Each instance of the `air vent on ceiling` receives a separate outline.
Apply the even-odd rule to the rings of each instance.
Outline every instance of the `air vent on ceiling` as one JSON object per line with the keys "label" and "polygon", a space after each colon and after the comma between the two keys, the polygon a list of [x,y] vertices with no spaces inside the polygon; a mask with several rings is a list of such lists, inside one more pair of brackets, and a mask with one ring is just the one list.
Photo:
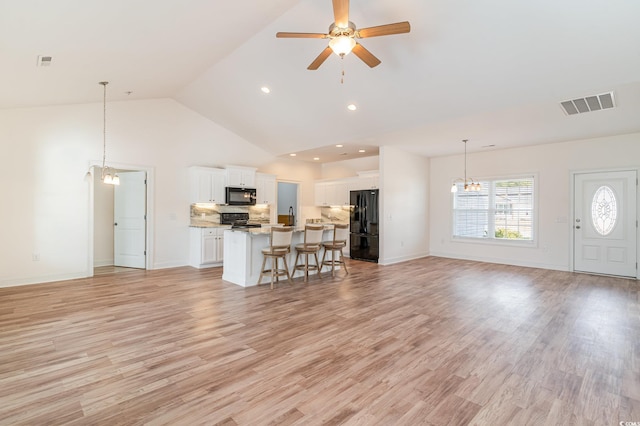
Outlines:
{"label": "air vent on ceiling", "polygon": [[609,109],[615,107],[613,92],[609,92],[603,94],[590,96],[564,101],[560,103],[564,111],[568,115],[572,115],[605,109]]}
{"label": "air vent on ceiling", "polygon": [[37,66],[39,67],[43,67],[50,66],[52,61],[52,57],[51,56],[47,56],[39,55],[37,59]]}

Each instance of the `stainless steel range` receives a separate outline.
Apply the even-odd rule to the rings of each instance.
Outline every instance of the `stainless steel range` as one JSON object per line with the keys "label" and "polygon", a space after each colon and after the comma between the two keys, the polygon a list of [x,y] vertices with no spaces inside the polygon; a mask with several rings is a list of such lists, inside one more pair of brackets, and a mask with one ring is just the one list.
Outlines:
{"label": "stainless steel range", "polygon": [[249,223],[249,213],[220,213],[220,224],[228,224],[232,225],[232,229],[245,228],[258,228],[262,225],[258,223]]}

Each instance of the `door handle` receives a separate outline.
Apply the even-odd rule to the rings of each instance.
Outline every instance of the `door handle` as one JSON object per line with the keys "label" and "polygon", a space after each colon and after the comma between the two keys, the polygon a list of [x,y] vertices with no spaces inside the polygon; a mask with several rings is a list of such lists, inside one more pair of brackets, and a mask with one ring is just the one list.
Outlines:
{"label": "door handle", "polygon": [[114,226],[118,226],[118,223],[114,223]]}

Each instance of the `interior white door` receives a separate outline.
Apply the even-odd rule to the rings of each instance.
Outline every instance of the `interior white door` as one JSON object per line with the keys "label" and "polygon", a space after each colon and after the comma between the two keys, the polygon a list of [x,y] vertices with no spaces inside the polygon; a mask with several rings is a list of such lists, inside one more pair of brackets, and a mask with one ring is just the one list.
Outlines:
{"label": "interior white door", "polygon": [[637,192],[637,171],[617,171],[609,172],[576,174],[574,178],[575,209],[574,216],[574,270],[602,274],[635,277],[637,272],[637,206],[636,202]]}
{"label": "interior white door", "polygon": [[114,265],[119,266],[145,269],[146,265],[146,172],[135,171],[137,172],[119,172],[120,185],[114,187]]}

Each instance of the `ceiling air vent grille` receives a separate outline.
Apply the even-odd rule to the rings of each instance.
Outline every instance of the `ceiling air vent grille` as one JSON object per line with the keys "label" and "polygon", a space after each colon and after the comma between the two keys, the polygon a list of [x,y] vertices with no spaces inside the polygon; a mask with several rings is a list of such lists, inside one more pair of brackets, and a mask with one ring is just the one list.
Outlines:
{"label": "ceiling air vent grille", "polygon": [[584,98],[580,98],[564,101],[560,103],[564,111],[568,115],[572,115],[594,111],[613,108],[615,106],[613,92],[609,92],[604,94],[589,96]]}

